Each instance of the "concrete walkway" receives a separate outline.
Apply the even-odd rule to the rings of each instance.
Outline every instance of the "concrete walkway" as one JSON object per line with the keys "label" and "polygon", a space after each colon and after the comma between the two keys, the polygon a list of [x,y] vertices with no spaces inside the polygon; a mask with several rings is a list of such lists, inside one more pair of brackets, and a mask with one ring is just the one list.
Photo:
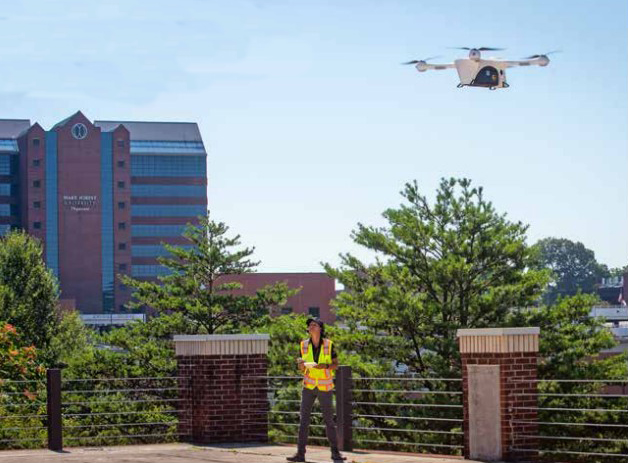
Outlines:
{"label": "concrete walkway", "polygon": [[[85,463],[210,463],[286,463],[285,457],[295,454],[295,446],[259,445],[228,445],[200,446],[181,443],[177,444],[141,445],[133,446],[68,448],[62,454],[45,450],[14,450],[0,451],[0,463],[56,463],[60,462]],[[452,463],[473,462],[456,457],[422,456],[415,454],[393,453],[374,453],[366,451],[343,452],[347,458],[346,463]],[[312,463],[327,463],[331,461],[328,448],[308,447],[307,460]]]}

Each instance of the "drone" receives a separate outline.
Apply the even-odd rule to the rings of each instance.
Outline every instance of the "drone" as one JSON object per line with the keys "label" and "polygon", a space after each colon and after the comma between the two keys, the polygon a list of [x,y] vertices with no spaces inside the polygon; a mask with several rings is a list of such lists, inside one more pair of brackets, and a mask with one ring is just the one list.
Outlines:
{"label": "drone", "polygon": [[440,57],[440,55],[419,60],[413,60],[401,64],[408,65],[415,65],[417,71],[422,72],[429,70],[442,70],[456,68],[460,81],[457,87],[461,88],[466,86],[487,88],[491,90],[510,87],[506,80],[505,69],[512,67],[537,65],[543,67],[547,66],[551,60],[547,56],[560,50],[556,50],[543,54],[537,54],[518,60],[505,60],[498,58],[483,59],[481,52],[486,51],[500,51],[504,48],[478,47],[480,48],[456,47],[456,49],[469,50],[468,59],[457,59],[451,64],[430,64],[426,62]]}

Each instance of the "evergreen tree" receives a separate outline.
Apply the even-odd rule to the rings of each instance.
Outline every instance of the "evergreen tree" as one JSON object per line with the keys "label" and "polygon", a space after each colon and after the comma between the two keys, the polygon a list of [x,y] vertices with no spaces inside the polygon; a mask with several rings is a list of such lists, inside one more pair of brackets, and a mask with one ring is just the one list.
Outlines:
{"label": "evergreen tree", "polygon": [[189,333],[234,333],[244,326],[254,327],[262,324],[271,307],[283,304],[288,296],[294,293],[283,283],[265,287],[252,296],[241,294],[242,285],[233,279],[234,275],[251,273],[260,263],[250,260],[255,248],[240,248],[240,236],[231,237],[227,235],[229,228],[225,223],[212,221],[208,217],[201,217],[199,226],[188,225],[183,235],[187,238],[192,246],[186,248],[164,244],[165,248],[170,252],[171,257],[159,257],[157,261],[171,271],[168,275],[158,277],[159,282],[138,280],[124,275],[120,276],[122,281],[136,290],[133,295],[138,300],[130,305],[136,308],[149,307],[161,313],[180,313],[190,322]]}

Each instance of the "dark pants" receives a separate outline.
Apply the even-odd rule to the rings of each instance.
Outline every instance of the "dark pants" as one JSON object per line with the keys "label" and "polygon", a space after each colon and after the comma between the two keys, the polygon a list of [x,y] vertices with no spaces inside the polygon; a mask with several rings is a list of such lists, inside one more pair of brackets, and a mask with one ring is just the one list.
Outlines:
{"label": "dark pants", "polygon": [[300,422],[298,438],[298,454],[304,455],[308,438],[312,407],[317,396],[318,397],[321,408],[326,429],[326,434],[329,441],[332,452],[337,452],[338,448],[336,428],[333,418],[333,410],[332,401],[333,391],[321,391],[317,389],[309,389],[303,388],[302,393],[302,397],[300,411]]}

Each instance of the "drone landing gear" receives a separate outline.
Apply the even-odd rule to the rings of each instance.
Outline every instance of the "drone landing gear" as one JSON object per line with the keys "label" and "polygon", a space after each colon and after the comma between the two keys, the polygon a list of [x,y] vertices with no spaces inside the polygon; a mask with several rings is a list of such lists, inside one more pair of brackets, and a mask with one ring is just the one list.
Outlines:
{"label": "drone landing gear", "polygon": [[465,86],[461,83],[459,83],[458,85],[457,83],[457,88],[462,88]]}
{"label": "drone landing gear", "polygon": [[488,90],[496,90],[496,87],[492,86],[488,88],[490,89]]}
{"label": "drone landing gear", "polygon": [[504,82],[502,83],[504,84],[502,84],[504,88],[509,88],[510,86],[508,83]]}

